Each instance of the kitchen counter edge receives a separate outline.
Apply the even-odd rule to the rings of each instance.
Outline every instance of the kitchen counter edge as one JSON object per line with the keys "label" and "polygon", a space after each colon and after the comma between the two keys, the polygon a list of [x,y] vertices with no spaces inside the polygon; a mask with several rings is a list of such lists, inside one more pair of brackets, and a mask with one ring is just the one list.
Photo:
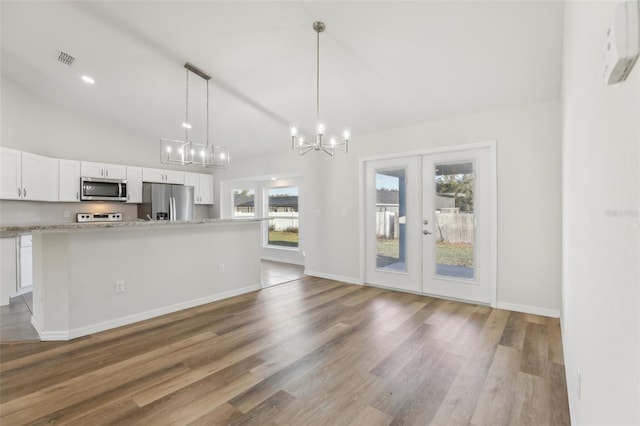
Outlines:
{"label": "kitchen counter edge", "polygon": [[8,225],[6,226],[0,226],[0,238],[8,238],[30,233],[34,231],[67,231],[87,229],[121,228],[132,227],[155,227],[185,225],[216,224],[230,224],[260,222],[269,218],[231,219],[221,219],[203,219],[191,221],[169,221],[139,220],[116,222],[91,222],[79,223],[73,222],[57,224]]}

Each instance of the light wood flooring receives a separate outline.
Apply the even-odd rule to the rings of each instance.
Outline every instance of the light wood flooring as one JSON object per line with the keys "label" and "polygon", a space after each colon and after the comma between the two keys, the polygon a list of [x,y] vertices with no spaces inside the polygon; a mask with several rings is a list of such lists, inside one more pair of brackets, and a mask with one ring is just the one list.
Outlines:
{"label": "light wood flooring", "polygon": [[27,293],[10,299],[10,304],[5,306],[0,306],[0,342],[15,341],[32,341],[39,340],[39,336],[31,324],[31,317],[33,308],[32,297],[32,293]]}
{"label": "light wood flooring", "polygon": [[560,333],[559,320],[426,297],[308,277],[295,281],[68,342],[5,343],[0,346],[0,423],[4,425],[61,423],[68,424],[134,424],[371,425],[568,425],[569,419]]}
{"label": "light wood flooring", "polygon": [[263,288],[281,284],[304,277],[304,266],[283,263],[265,260],[261,260],[261,283]]}

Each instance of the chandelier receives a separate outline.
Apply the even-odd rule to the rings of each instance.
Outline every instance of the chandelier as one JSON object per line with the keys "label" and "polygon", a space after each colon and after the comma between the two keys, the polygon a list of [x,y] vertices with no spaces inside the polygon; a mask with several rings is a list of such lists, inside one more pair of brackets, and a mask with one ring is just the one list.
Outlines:
{"label": "chandelier", "polygon": [[[209,81],[211,77],[195,66],[187,62],[184,66],[186,70],[186,97],[185,122],[182,124],[185,129],[185,137],[184,141],[179,140],[163,139],[160,140],[160,146],[161,162],[165,164],[182,165],[190,165],[214,168],[228,168],[230,159],[227,147],[222,147],[209,144]],[[189,130],[193,127],[189,121],[189,73],[193,73],[206,81],[206,139],[205,143],[195,143],[189,139]]]}
{"label": "chandelier", "polygon": [[299,134],[299,126],[293,122],[290,126],[290,130],[292,149],[298,149],[301,156],[313,150],[318,151],[323,151],[333,158],[335,150],[341,150],[348,153],[348,144],[350,137],[350,131],[347,127],[343,131],[341,140],[338,140],[336,136],[332,136],[326,137],[326,130],[325,125],[320,119],[320,58],[319,54],[320,42],[320,33],[324,31],[326,27],[323,22],[317,21],[313,23],[313,28],[317,35],[317,56],[316,54],[317,64],[316,71],[317,75],[316,96],[316,118],[317,124],[315,141],[309,141],[305,139],[303,135]]}

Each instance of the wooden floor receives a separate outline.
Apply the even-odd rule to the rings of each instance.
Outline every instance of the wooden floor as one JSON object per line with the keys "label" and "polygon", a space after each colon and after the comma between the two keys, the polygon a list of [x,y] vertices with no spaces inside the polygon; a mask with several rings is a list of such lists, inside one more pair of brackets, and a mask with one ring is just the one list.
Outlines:
{"label": "wooden floor", "polygon": [[261,283],[263,288],[275,285],[283,284],[283,283],[302,278],[304,277],[304,266],[283,263],[264,260],[261,260]]}
{"label": "wooden floor", "polygon": [[71,424],[133,424],[374,425],[402,424],[411,425],[569,425],[559,321],[552,319],[309,277],[277,286],[69,342],[5,343],[0,346],[0,423],[4,425],[58,423]]}
{"label": "wooden floor", "polygon": [[31,324],[31,317],[33,309],[32,296],[31,292],[11,298],[10,305],[0,306],[0,342],[15,341],[38,341],[39,337],[36,331]]}

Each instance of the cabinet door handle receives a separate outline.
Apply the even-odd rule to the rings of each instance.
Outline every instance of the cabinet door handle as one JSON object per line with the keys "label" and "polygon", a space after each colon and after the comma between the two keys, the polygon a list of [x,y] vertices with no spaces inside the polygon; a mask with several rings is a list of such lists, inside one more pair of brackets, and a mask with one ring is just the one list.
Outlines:
{"label": "cabinet door handle", "polygon": [[76,199],[79,200],[79,192],[77,192],[76,195]]}
{"label": "cabinet door handle", "polygon": [[105,172],[106,177],[108,177],[108,169],[106,169]]}
{"label": "cabinet door handle", "polygon": [[21,195],[21,188],[18,187],[18,191],[17,189],[18,193],[18,196],[20,199]]}
{"label": "cabinet door handle", "polygon": [[23,188],[23,198],[26,198],[27,197],[27,193],[26,189]]}

